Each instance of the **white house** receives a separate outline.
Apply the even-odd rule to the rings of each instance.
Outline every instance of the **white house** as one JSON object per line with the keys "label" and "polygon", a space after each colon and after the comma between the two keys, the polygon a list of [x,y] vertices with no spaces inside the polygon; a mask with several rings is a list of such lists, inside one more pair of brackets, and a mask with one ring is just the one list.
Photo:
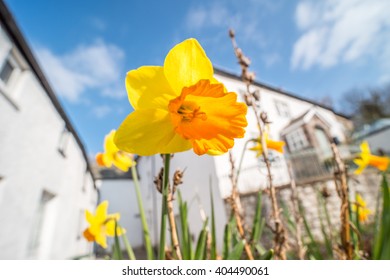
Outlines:
{"label": "white house", "polygon": [[97,191],[84,147],[81,141],[60,104],[8,9],[0,0],[0,226],[0,259],[67,259],[91,253],[93,246],[82,238],[82,232],[86,226],[84,209],[94,210],[97,202]]}
{"label": "white house", "polygon": [[[251,90],[258,90],[260,97],[260,111],[266,112],[270,121],[270,138],[277,140],[282,140],[286,142],[285,153],[299,152],[311,148],[318,148],[322,150],[328,143],[323,142],[332,137],[341,143],[346,141],[346,137],[352,128],[352,123],[347,117],[309,99],[302,98],[287,92],[255,81]],[[255,153],[251,151],[246,151],[243,164],[238,183],[238,187],[241,194],[254,192],[267,186],[266,169],[258,167],[263,164],[261,159],[256,158]],[[231,190],[231,185],[228,177],[230,166],[228,154],[210,158],[215,166],[219,187],[222,197],[229,197]],[[248,125],[244,139],[237,139],[232,151],[237,165],[241,156],[246,141],[259,136],[256,120],[253,111],[249,106],[247,115]],[[272,151],[272,169],[275,186],[287,184],[291,181],[287,171],[285,155]],[[241,93],[245,92],[246,87],[239,76],[217,69],[215,73],[216,78],[223,83],[229,91],[237,92],[242,101]]]}

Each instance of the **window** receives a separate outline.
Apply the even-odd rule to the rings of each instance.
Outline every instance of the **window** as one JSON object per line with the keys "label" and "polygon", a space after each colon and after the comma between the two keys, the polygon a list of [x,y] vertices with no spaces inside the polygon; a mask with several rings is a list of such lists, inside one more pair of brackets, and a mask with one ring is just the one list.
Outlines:
{"label": "window", "polygon": [[3,90],[10,90],[14,85],[17,77],[21,72],[22,70],[22,66],[20,62],[19,63],[20,59],[17,59],[17,54],[15,50],[16,49],[11,49],[6,56],[4,60],[0,62],[0,85]]}
{"label": "window", "polygon": [[27,67],[23,60],[21,56],[15,48],[11,48],[5,52],[5,56],[0,59],[0,93],[17,109],[19,109],[16,104],[17,94],[17,87],[19,83],[19,79],[22,75],[23,71],[28,68]]}
{"label": "window", "polygon": [[58,152],[64,157],[66,157],[66,150],[69,139],[70,133],[66,127],[65,127],[60,137],[58,149]]}
{"label": "window", "polygon": [[279,116],[289,118],[291,117],[290,110],[288,104],[284,102],[277,100],[275,100],[275,105]]}
{"label": "window", "polygon": [[52,200],[55,196],[55,195],[43,189],[40,199],[38,207],[34,216],[33,226],[32,229],[30,238],[29,249],[29,254],[30,256],[34,256],[37,252],[39,248],[41,240],[42,230],[43,228],[45,215],[47,211],[46,210],[48,202]]}
{"label": "window", "polygon": [[77,240],[80,240],[82,238],[82,234],[84,231],[85,230],[84,227],[85,212],[84,210],[80,210],[79,212],[78,223],[78,227]]}
{"label": "window", "polygon": [[87,188],[87,184],[89,183],[89,173],[88,169],[86,169],[83,176],[83,180],[82,191],[85,192],[86,192]]}
{"label": "window", "polygon": [[309,145],[308,141],[304,132],[303,128],[302,127],[286,135],[286,140],[288,144],[290,151],[292,152],[301,150]]}
{"label": "window", "polygon": [[15,67],[13,63],[11,63],[10,59],[7,59],[3,65],[1,70],[0,71],[0,78],[4,84],[7,84],[10,79],[11,76],[13,71],[14,71]]}

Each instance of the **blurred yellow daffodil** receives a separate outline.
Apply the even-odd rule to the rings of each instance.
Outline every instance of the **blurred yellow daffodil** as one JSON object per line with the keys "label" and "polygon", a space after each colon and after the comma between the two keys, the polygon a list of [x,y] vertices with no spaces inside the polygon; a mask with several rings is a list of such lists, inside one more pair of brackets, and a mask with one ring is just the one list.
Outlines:
{"label": "blurred yellow daffodil", "polygon": [[[94,241],[104,248],[106,248],[107,244],[106,237],[108,236],[112,237],[115,236],[115,224],[120,218],[120,213],[111,214],[107,215],[108,201],[104,201],[96,207],[96,211],[94,216],[90,211],[86,210],[86,219],[90,226],[85,230],[83,234],[86,239],[91,242],[95,242]],[[125,233],[125,229],[121,228],[122,227],[117,226],[117,235],[119,236]]]}
{"label": "blurred yellow daffodil", "polygon": [[104,153],[98,153],[96,156],[96,160],[99,166],[103,166],[110,167],[113,165],[122,171],[127,172],[129,168],[136,164],[134,160],[132,155],[122,151],[118,149],[114,142],[115,130],[113,130],[105,137],[104,146]]}
{"label": "blurred yellow daffodil", "polygon": [[[273,150],[274,150],[280,153],[283,153],[283,148],[285,144],[285,142],[283,141],[276,141],[269,139],[268,134],[266,133],[264,133],[265,140],[267,148]],[[251,148],[249,149],[257,152],[257,157],[261,156],[263,152],[263,150],[260,138],[259,138],[255,140],[256,144],[257,145]]]}
{"label": "blurred yellow daffodil", "polygon": [[372,155],[367,141],[364,141],[360,146],[361,152],[358,157],[358,158],[354,159],[354,163],[359,167],[355,170],[355,174],[359,174],[369,165],[373,166],[382,171],[386,171],[388,167],[389,163],[389,158],[387,157]]}
{"label": "blurred yellow daffodil", "polygon": [[368,216],[371,214],[371,210],[367,208],[366,203],[360,194],[356,194],[356,201],[353,205],[352,203],[352,211],[356,213],[357,213],[359,221],[361,222],[365,222],[368,220]]}
{"label": "blurred yellow daffodil", "polygon": [[201,46],[196,39],[188,39],[173,47],[166,56],[163,66],[144,66],[128,72],[126,78],[126,84],[129,100],[134,110],[122,123],[115,136],[115,143],[122,150],[132,153],[145,156],[160,153],[173,153],[185,151],[192,148],[196,154],[201,155],[208,153],[214,155],[225,153],[234,145],[234,138],[243,138],[247,124],[246,116],[247,108],[245,104],[237,102],[237,94],[233,92],[227,92],[223,84],[218,82],[213,76],[213,66]]}

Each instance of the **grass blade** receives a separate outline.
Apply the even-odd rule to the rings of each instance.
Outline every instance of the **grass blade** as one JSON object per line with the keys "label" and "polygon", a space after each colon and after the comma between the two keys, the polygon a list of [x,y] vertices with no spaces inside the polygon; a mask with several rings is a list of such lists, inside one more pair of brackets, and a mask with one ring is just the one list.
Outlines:
{"label": "grass blade", "polygon": [[244,246],[246,241],[240,240],[234,247],[230,253],[227,258],[227,260],[238,260],[240,259],[243,252]]}
{"label": "grass blade", "polygon": [[136,258],[134,252],[126,235],[127,234],[122,234],[122,239],[125,245],[126,249],[128,255],[130,260],[136,260]]}
{"label": "grass blade", "polygon": [[117,233],[117,229],[118,225],[116,221],[115,222],[115,234],[114,238],[113,253],[113,259],[117,260],[121,260],[123,259],[123,255],[121,250],[120,245],[119,239]]}
{"label": "grass blade", "polygon": [[211,184],[211,177],[210,180],[210,190],[211,208],[211,249],[210,256],[211,260],[215,260],[217,259],[216,240],[216,234],[215,219],[214,202],[212,189]]}
{"label": "grass blade", "polygon": [[261,218],[262,210],[262,194],[260,190],[258,193],[256,208],[255,213],[252,230],[251,241],[252,246],[252,250],[254,250],[255,245],[257,244],[261,236],[262,228],[263,225],[264,227],[263,219]]}
{"label": "grass blade", "polygon": [[208,217],[204,222],[203,227],[199,236],[196,248],[194,260],[200,260],[204,259],[204,254],[206,246],[207,236],[207,231]]}

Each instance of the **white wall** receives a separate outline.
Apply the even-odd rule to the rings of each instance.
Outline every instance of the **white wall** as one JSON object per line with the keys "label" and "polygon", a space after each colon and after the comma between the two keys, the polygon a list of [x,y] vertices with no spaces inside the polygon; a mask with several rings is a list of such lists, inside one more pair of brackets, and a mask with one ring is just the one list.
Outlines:
{"label": "white wall", "polygon": [[[116,213],[120,213],[119,225],[126,229],[127,238],[133,248],[137,248],[143,245],[143,236],[141,220],[139,215],[139,211],[134,184],[132,180],[128,179],[105,179],[96,181],[100,192],[100,202],[106,200],[109,202],[108,214]],[[113,244],[113,238],[109,238],[108,244]],[[142,189],[141,192],[145,190]]]}
{"label": "white wall", "polygon": [[[171,162],[170,174],[171,182],[173,177],[174,172],[178,169],[182,170],[185,169],[183,180],[183,184],[179,185],[179,189],[182,194],[183,200],[187,202],[188,206],[188,218],[190,230],[196,241],[202,228],[203,220],[205,216],[209,217],[209,226],[211,222],[210,186],[212,188],[214,199],[214,205],[216,221],[217,239],[217,245],[221,251],[224,227],[226,223],[226,215],[223,202],[219,190],[219,184],[215,169],[215,164],[212,156],[198,156],[191,151],[186,152],[175,154]],[[158,193],[153,182],[154,178],[159,172],[162,165],[162,159],[160,155],[150,157],[142,157],[138,166],[143,187],[146,189],[145,195],[148,201],[147,205],[149,213],[153,213],[154,226],[152,229],[152,240],[157,245],[159,238],[159,234],[161,206],[161,194]],[[179,215],[177,198],[177,194],[174,202],[175,208],[175,214]],[[166,239],[169,240],[169,234]]]}
{"label": "white wall", "polygon": [[[256,89],[260,90],[260,96],[261,110],[267,112],[269,120],[273,123],[270,126],[270,138],[276,140],[280,140],[280,135],[282,131],[293,119],[298,117],[313,107],[314,104],[295,98],[264,88],[259,88],[253,85],[252,90]],[[266,187],[267,185],[266,170],[263,163],[263,168],[259,168],[259,160],[254,152],[248,150],[245,154],[244,160],[239,179],[238,186],[240,193],[250,193]],[[250,139],[258,136],[257,122],[252,109],[248,106],[248,112],[247,116],[248,124],[244,138],[235,140],[235,145],[232,150],[237,167],[241,157],[245,142]],[[230,195],[231,191],[231,186],[229,177],[230,167],[229,156],[226,154],[221,156],[215,157],[215,163],[218,176],[220,189],[222,197],[226,197]],[[276,153],[277,161],[272,167],[273,178],[275,186],[286,184],[290,181],[284,156]],[[341,141],[345,141],[344,128],[337,120],[335,115],[332,111],[319,107],[316,108],[331,126],[331,130],[332,136],[336,136]],[[215,75],[217,79],[225,85],[228,90],[238,93],[239,97],[239,101],[243,102],[240,92],[245,92],[246,88],[245,84],[239,80],[221,75]],[[278,114],[275,103],[276,100],[284,102],[288,105],[291,117],[283,117]]]}
{"label": "white wall", "polygon": [[363,141],[364,140],[368,141],[371,151],[373,154],[377,154],[378,149],[379,149],[383,150],[386,154],[390,153],[390,128],[381,131],[370,135],[365,137],[361,140],[360,139],[359,143]]}
{"label": "white wall", "polygon": [[[64,121],[58,113],[41,85],[31,70],[25,70],[17,78],[17,84],[9,91],[0,93],[0,174],[3,178],[0,182],[0,259],[26,259],[31,258],[54,259],[65,259],[89,253],[93,247],[81,237],[86,224],[83,212],[86,208],[94,210],[97,198],[97,193],[93,185],[91,174],[86,171],[86,163],[81,150],[71,133],[66,148],[64,157],[58,152],[59,142],[65,126]],[[41,222],[39,244],[35,250],[30,249],[33,232],[37,227],[37,215],[43,190],[51,193],[55,196],[46,204],[47,208]],[[0,41],[0,46],[5,42]]]}

